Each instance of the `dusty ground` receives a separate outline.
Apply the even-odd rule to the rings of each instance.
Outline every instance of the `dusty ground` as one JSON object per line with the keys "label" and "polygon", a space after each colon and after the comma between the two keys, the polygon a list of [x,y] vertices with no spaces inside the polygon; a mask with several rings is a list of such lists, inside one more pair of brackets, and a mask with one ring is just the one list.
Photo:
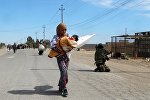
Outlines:
{"label": "dusty ground", "polygon": [[1,49],[0,50],[0,56],[6,53],[7,51],[5,47]]}
{"label": "dusty ground", "polygon": [[[72,54],[72,56],[74,56],[72,59],[75,57],[76,59],[77,57],[80,58],[80,61],[85,64],[92,65],[90,66],[95,66],[94,63],[94,55],[95,51],[88,51],[83,50],[79,51],[74,51]],[[123,59],[113,59],[109,58],[111,59],[107,62],[112,62],[116,63],[121,64],[131,65],[137,67],[139,66],[140,68],[140,66],[145,67],[149,67],[150,69],[150,61],[148,61],[145,59],[131,59],[127,60]],[[82,56],[82,60],[81,58]]]}
{"label": "dusty ground", "polygon": [[[95,51],[72,51],[71,59],[68,72],[69,77],[69,81],[68,85],[69,96],[65,100],[76,100],[79,96],[78,100],[136,100],[150,100],[150,68],[149,63],[142,59],[119,60],[115,59],[111,59],[106,63],[110,68],[112,72],[93,72],[93,69],[95,69],[94,60],[94,55]],[[28,97],[28,100],[52,100],[50,99],[57,100],[62,100],[62,98],[58,92],[57,87],[59,76],[59,71],[57,66],[56,59],[49,59],[47,56],[48,51],[45,51],[43,56],[39,56],[37,49],[33,49],[19,50],[15,54],[11,51],[7,53],[6,48],[3,53],[6,52],[7,54],[0,57],[1,70],[0,71],[1,75],[0,82],[0,100],[4,100],[4,98],[8,100],[26,100]]]}
{"label": "dusty ground", "polygon": [[[95,67],[94,62],[94,55],[95,51],[87,51],[83,50],[79,51],[73,51],[71,54],[71,59],[76,60],[78,60],[73,58],[80,58],[80,62],[84,63],[85,64],[89,65],[93,67]],[[145,67],[149,67],[150,69],[150,61],[148,61],[145,59],[131,59],[127,60],[121,59],[113,59],[109,58],[111,59],[107,62],[112,62],[120,64],[124,64],[131,65],[136,67],[140,66]],[[4,49],[0,49],[0,56],[3,55],[8,52],[6,48],[2,48]],[[45,51],[48,53],[49,51],[50,50]]]}

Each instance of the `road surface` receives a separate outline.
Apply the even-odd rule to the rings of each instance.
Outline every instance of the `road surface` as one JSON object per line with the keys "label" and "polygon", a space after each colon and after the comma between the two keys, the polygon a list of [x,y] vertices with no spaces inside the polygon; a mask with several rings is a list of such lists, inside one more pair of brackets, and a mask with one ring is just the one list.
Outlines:
{"label": "road surface", "polygon": [[68,73],[69,75],[69,82],[67,85],[69,94],[68,97],[62,97],[58,91],[58,86],[57,86],[60,74],[58,69],[56,60],[55,58],[51,59],[47,57],[47,51],[41,56],[38,55],[37,49],[19,49],[15,54],[11,51],[5,54],[0,56],[0,100],[65,100],[122,100],[150,100],[150,68],[141,66],[139,67],[123,64],[115,63],[111,60],[106,63],[111,68],[111,72],[92,72],[95,67],[93,57],[95,52],[81,51],[73,51],[71,56]]}

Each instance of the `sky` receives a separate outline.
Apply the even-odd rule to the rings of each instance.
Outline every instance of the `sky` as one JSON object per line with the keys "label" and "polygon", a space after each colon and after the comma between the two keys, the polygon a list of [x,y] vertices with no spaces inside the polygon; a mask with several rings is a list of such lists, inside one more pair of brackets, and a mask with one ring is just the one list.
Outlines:
{"label": "sky", "polygon": [[122,35],[126,34],[133,35],[138,32],[150,31],[150,0],[0,0],[0,41],[7,44],[11,44],[15,42],[18,43],[25,43],[27,37],[30,36],[34,39],[44,39],[43,32],[45,28],[45,38],[50,40],[56,33],[56,28],[58,24],[62,22],[61,15],[61,5],[63,5],[63,21],[67,26],[67,33],[71,35],[76,34],[82,36],[92,34],[97,34],[88,42],[93,44],[109,42],[111,41],[111,36],[115,36]]}

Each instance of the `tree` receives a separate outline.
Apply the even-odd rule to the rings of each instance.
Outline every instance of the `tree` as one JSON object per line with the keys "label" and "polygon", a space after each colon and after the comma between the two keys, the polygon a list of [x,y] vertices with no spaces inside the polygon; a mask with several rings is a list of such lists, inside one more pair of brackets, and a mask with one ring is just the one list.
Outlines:
{"label": "tree", "polygon": [[5,43],[0,43],[0,48],[4,47],[5,45]]}
{"label": "tree", "polygon": [[49,48],[50,46],[50,40],[45,40],[45,44],[46,48]]}
{"label": "tree", "polygon": [[31,36],[28,36],[26,44],[30,47],[28,48],[33,48],[34,44],[34,38],[33,40]]}
{"label": "tree", "polygon": [[40,42],[47,48],[51,47],[50,46],[50,40],[46,40],[40,39],[42,40],[36,39],[34,42],[34,39],[30,36],[28,36],[27,39],[26,45],[27,44],[29,48],[38,48]]}

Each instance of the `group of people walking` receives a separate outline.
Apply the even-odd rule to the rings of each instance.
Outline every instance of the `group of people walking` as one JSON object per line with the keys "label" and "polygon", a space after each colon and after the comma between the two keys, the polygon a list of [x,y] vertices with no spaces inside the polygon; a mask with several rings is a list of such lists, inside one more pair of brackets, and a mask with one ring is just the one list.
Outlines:
{"label": "group of people walking", "polygon": [[13,49],[13,52],[16,53],[17,47],[16,43],[12,44],[14,45],[7,45],[7,51],[11,51],[9,50]]}

